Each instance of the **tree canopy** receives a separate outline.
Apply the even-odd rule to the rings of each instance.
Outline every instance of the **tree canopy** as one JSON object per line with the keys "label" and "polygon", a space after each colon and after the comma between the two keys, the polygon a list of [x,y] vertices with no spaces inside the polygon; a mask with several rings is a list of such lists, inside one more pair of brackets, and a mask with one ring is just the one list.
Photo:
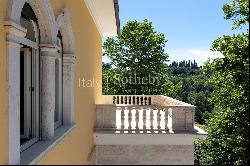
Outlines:
{"label": "tree canopy", "polygon": [[[209,83],[213,86],[214,90],[210,99],[214,104],[215,106],[213,110],[212,117],[209,121],[206,128],[209,136],[204,140],[200,140],[196,142],[195,149],[196,156],[200,164],[209,165],[213,165],[230,164],[228,165],[242,164],[247,165],[249,162],[249,153],[248,149],[249,143],[249,67],[249,35],[248,31],[244,33],[231,36],[224,36],[215,40],[212,45],[212,50],[221,52],[224,56],[224,57],[208,61],[205,66],[205,70],[212,73]],[[243,24],[248,24],[248,0],[233,0],[232,4],[225,4],[223,8],[225,14],[225,18],[233,20],[234,27],[238,27]]]}
{"label": "tree canopy", "polygon": [[[116,71],[116,74],[109,73],[108,77],[112,78],[113,82],[115,81],[117,85],[116,84],[115,92],[108,92],[119,94],[160,94],[164,90],[164,86],[166,79],[163,77],[166,75],[167,69],[168,54],[165,51],[165,46],[166,40],[164,34],[156,32],[153,27],[152,22],[145,20],[142,22],[134,21],[130,21],[122,27],[120,35],[121,36],[109,38],[104,42],[104,54],[111,59],[111,63],[114,67]],[[104,83],[107,82],[107,78],[105,78]],[[110,86],[104,85],[108,87]]]}

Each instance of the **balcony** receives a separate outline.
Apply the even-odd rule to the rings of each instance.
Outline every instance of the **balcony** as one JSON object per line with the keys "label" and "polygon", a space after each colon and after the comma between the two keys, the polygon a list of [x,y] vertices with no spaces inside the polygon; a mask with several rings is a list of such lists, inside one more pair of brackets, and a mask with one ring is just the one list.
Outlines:
{"label": "balcony", "polygon": [[103,103],[96,105],[95,116],[94,135],[96,146],[92,154],[90,163],[94,165],[103,164],[184,164],[194,164],[193,157],[193,142],[196,137],[205,137],[207,133],[194,125],[195,106],[169,97],[156,95],[107,95],[103,97]]}

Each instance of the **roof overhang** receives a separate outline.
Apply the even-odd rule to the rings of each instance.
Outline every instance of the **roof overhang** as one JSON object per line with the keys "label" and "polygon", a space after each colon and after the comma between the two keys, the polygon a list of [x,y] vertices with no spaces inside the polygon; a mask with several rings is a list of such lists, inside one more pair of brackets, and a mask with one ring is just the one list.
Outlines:
{"label": "roof overhang", "polygon": [[102,36],[115,36],[119,34],[120,32],[120,26],[119,13],[119,9],[118,0],[84,0],[85,3],[97,27],[99,31]]}

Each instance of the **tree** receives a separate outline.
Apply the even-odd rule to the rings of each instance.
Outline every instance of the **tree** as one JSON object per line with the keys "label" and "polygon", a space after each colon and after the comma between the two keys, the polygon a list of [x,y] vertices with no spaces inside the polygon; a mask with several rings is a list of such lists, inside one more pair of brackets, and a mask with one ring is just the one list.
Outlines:
{"label": "tree", "polygon": [[161,94],[165,89],[166,78],[165,77],[167,73],[167,66],[168,56],[165,52],[165,46],[166,40],[164,34],[156,32],[153,27],[151,22],[144,20],[143,22],[133,21],[129,21],[121,30],[120,36],[107,39],[104,43],[104,55],[108,56],[111,60],[113,65],[118,73],[119,77],[112,81],[116,81],[119,87],[116,92],[118,94]]}
{"label": "tree", "polygon": [[213,103],[208,100],[210,96],[213,89],[212,88],[208,83],[207,85],[207,81],[210,76],[208,73],[204,74],[204,71],[201,66],[198,66],[196,62],[192,62],[189,60],[190,61],[172,62],[169,66],[170,74],[169,78],[172,83],[171,87],[166,87],[168,90],[166,94],[164,95],[170,96],[179,100],[192,104],[196,106],[195,117],[195,121],[199,123],[200,124],[204,124],[207,119],[209,119],[211,112],[213,108]]}
{"label": "tree", "polygon": [[[212,117],[209,121],[206,128],[208,133],[206,140],[200,140],[195,143],[195,154],[200,163],[200,164],[211,165],[216,165],[227,164],[231,165],[238,164],[242,164],[247,165],[249,162],[249,153],[248,149],[249,143],[249,67],[249,45],[248,32],[231,36],[223,36],[214,41],[212,46],[212,50],[221,52],[225,57],[208,61],[205,67],[206,70],[213,73],[208,82],[213,86],[214,90],[212,94],[211,100],[215,105],[212,115]],[[249,8],[247,0],[233,0],[232,4],[225,4],[223,8],[226,19],[233,19],[234,28],[235,28],[248,23],[248,16]]]}
{"label": "tree", "polygon": [[233,25],[232,29],[235,29],[245,25],[249,24],[248,19],[249,21],[249,2],[246,0],[233,0],[231,4],[226,3],[223,7],[224,15],[225,13],[224,18],[228,20],[228,19],[232,19],[233,21]]}

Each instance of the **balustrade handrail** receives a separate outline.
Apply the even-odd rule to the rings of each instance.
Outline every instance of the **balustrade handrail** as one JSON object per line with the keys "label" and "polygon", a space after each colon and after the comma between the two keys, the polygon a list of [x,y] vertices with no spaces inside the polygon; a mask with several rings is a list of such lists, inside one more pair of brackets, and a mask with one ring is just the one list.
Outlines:
{"label": "balustrade handrail", "polygon": [[105,107],[115,107],[113,108],[121,107],[136,108],[166,108],[177,107],[184,108],[182,107],[196,108],[196,106],[192,105],[187,105],[189,106],[185,105],[135,105],[119,104],[96,104],[96,107],[100,107],[98,106]]}
{"label": "balustrade handrail", "polygon": [[103,95],[104,103],[107,104],[114,104],[121,105],[119,104],[132,105],[180,105],[191,106],[193,105],[177,100],[167,96],[159,95]]}

